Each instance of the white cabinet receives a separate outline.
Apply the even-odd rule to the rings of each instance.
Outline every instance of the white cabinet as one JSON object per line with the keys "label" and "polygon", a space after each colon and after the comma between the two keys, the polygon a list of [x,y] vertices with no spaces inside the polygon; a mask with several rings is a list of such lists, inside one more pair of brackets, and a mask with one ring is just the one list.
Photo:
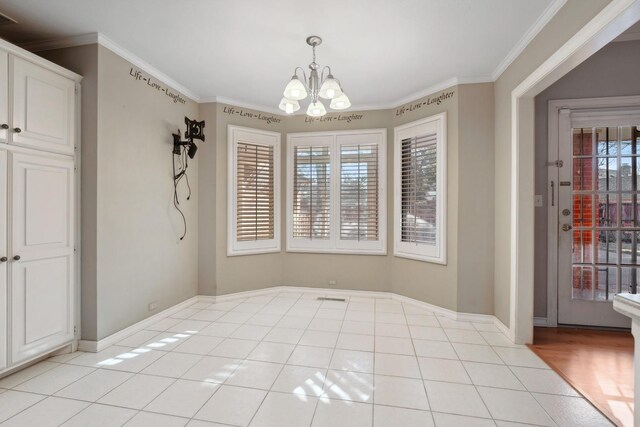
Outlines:
{"label": "white cabinet", "polygon": [[9,87],[8,60],[9,56],[7,52],[0,50],[0,143],[7,143],[9,134],[9,112],[8,95]]}
{"label": "white cabinet", "polygon": [[63,344],[73,339],[73,285],[74,197],[74,159],[54,159],[41,155],[12,153],[11,157],[12,183],[11,248],[10,268],[11,310],[11,363],[17,363]]}
{"label": "white cabinet", "polygon": [[44,355],[74,342],[76,333],[77,294],[76,289],[77,275],[75,253],[77,214],[76,208],[77,182],[75,150],[78,118],[77,87],[81,77],[21,49],[0,40],[0,376]]}
{"label": "white cabinet", "polygon": [[0,373],[7,365],[7,352],[1,349],[8,349],[7,332],[7,311],[3,308],[8,307],[7,302],[8,265],[7,228],[7,172],[7,152],[0,147]]}
{"label": "white cabinet", "polygon": [[13,92],[11,133],[13,144],[20,145],[55,152],[70,154],[74,152],[75,112],[75,82],[31,62],[18,58],[13,58],[12,86]]}

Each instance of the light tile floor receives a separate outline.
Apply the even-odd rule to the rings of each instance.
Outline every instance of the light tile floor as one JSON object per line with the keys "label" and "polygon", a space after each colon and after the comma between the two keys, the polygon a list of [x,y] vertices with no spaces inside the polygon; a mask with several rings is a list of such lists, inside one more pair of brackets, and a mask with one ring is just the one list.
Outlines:
{"label": "light tile floor", "polygon": [[316,300],[319,294],[284,292],[272,295],[228,300],[215,304],[197,303],[98,353],[76,353],[54,357],[0,380],[0,426],[171,426],[212,427],[216,426],[333,427],[513,426],[522,425],[559,426],[610,426],[609,422],[526,347],[515,345],[492,324],[454,321],[415,306],[387,299],[348,297],[346,302]]}

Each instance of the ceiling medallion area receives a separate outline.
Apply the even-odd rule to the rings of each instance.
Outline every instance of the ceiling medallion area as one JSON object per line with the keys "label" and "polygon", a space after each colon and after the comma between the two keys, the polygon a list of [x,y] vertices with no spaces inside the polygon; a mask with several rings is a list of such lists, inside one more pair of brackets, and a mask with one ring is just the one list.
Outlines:
{"label": "ceiling medallion area", "polygon": [[[305,41],[312,47],[313,55],[313,59],[311,64],[309,64],[309,74],[308,78],[303,68],[299,67],[295,68],[293,76],[285,88],[282,99],[278,107],[287,114],[292,114],[300,109],[299,101],[303,100],[309,96],[311,101],[307,109],[307,115],[314,117],[319,117],[323,116],[328,112],[319,98],[328,99],[330,103],[329,107],[334,110],[343,110],[349,108],[351,104],[349,99],[343,90],[339,80],[334,77],[329,66],[320,67],[316,62],[316,47],[322,43],[322,39],[318,36],[309,36]],[[297,75],[299,69],[302,74],[302,79]]]}

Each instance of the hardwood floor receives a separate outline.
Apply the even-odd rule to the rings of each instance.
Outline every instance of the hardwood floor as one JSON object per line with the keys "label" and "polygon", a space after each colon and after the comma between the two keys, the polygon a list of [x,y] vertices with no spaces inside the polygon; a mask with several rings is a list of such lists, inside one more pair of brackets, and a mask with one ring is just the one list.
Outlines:
{"label": "hardwood floor", "polygon": [[618,426],[633,426],[633,338],[631,333],[571,328],[535,328],[534,337],[534,344],[529,347],[596,407]]}

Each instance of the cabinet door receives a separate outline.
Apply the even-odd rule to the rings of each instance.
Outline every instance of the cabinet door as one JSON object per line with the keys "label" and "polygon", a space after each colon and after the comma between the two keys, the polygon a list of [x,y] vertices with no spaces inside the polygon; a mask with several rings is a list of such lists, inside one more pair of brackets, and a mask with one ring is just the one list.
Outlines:
{"label": "cabinet door", "polygon": [[12,135],[12,143],[48,151],[70,154],[74,152],[75,128],[75,85],[73,81],[20,58],[12,57],[13,77],[13,94],[11,131]]}
{"label": "cabinet door", "polygon": [[8,56],[7,52],[0,50],[0,143],[8,143],[8,133],[9,135],[8,126],[9,126],[8,119],[9,105],[8,94],[9,86],[8,73],[9,69],[8,64]]}
{"label": "cabinet door", "polygon": [[[7,322],[8,318],[7,293],[7,267],[8,263],[0,261],[0,371],[7,366]],[[7,152],[0,148],[0,257],[8,257],[7,248],[7,195]]]}
{"label": "cabinet door", "polygon": [[71,341],[74,336],[74,287],[73,283],[74,261],[74,165],[72,160],[53,159],[45,156],[24,154],[11,154],[12,171],[11,224],[10,290],[11,300],[11,363],[16,363],[38,355]]}

